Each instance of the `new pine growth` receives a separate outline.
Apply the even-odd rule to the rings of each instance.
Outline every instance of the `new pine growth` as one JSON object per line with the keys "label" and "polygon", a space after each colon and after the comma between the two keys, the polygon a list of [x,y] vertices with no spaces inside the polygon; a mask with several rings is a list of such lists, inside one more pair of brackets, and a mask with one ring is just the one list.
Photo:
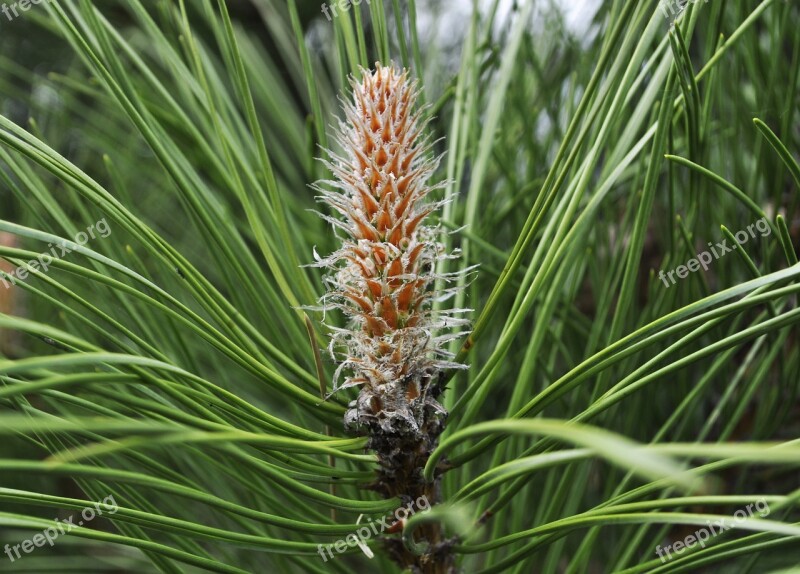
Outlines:
{"label": "new pine growth", "polygon": [[451,331],[468,323],[459,316],[466,309],[434,310],[433,301],[450,297],[459,287],[434,290],[437,278],[451,283],[460,273],[436,275],[437,260],[458,256],[456,252],[448,254],[438,238],[440,230],[426,222],[427,217],[444,203],[428,201],[430,193],[441,186],[428,184],[440,161],[434,156],[422,110],[415,109],[418,92],[417,83],[409,80],[408,72],[377,64],[374,73],[362,69],[362,81],[351,80],[353,99],[344,104],[345,120],[340,122],[336,135],[344,156],[329,152],[332,161],[324,161],[335,179],[318,182],[319,198],[338,216],[321,216],[342,232],[342,247],[324,259],[315,254],[318,266],[327,268],[327,293],[322,299],[322,310],[340,310],[348,320],[347,328],[333,328],[330,352],[340,362],[334,381],[334,391],[360,385],[361,394],[346,418],[351,425],[378,423],[386,429],[400,419],[418,429],[424,404],[441,410],[431,389],[442,369],[463,367],[448,360],[453,357],[444,349],[447,342],[464,334]]}

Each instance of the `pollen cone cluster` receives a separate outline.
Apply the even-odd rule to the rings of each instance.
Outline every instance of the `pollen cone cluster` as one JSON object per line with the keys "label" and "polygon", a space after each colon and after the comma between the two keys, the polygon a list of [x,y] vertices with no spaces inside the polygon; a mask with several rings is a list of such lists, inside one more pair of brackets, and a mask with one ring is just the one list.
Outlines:
{"label": "pollen cone cluster", "polygon": [[352,80],[353,100],[344,104],[345,120],[340,122],[337,138],[344,155],[330,154],[332,161],[326,163],[336,179],[317,183],[320,199],[335,212],[335,216],[323,215],[342,235],[342,247],[326,258],[317,257],[316,265],[331,270],[326,278],[328,292],[322,299],[323,310],[340,310],[348,320],[347,328],[334,329],[330,350],[339,364],[333,390],[356,386],[362,389],[345,417],[350,430],[379,427],[389,431],[405,428],[419,433],[431,411],[444,412],[437,402],[439,373],[444,369],[461,366],[450,362],[444,344],[460,334],[451,331],[467,322],[457,316],[465,310],[434,311],[432,301],[445,299],[457,289],[434,290],[438,278],[446,286],[454,276],[435,274],[437,259],[452,257],[436,239],[439,230],[426,224],[426,217],[441,205],[425,199],[436,188],[427,184],[439,161],[431,154],[431,141],[424,135],[425,123],[415,105],[418,93],[415,82],[409,81],[408,72],[378,65],[373,73],[362,69],[362,81]]}

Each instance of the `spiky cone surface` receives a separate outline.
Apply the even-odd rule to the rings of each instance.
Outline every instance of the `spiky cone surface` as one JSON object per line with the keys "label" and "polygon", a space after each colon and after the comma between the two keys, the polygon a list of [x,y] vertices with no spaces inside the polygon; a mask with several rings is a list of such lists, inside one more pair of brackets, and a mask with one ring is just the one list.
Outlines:
{"label": "spiky cone surface", "polygon": [[317,265],[331,270],[325,280],[329,289],[322,301],[324,310],[339,309],[349,321],[346,328],[334,328],[330,351],[340,363],[334,382],[334,390],[355,386],[362,388],[344,420],[350,430],[380,427],[384,432],[411,435],[420,440],[440,434],[429,426],[447,414],[438,402],[440,373],[446,368],[458,368],[444,348],[447,342],[460,335],[451,331],[467,324],[459,315],[466,310],[434,311],[432,302],[452,295],[456,288],[435,291],[436,279],[453,280],[455,275],[436,276],[437,259],[457,256],[436,240],[440,230],[426,223],[426,218],[442,204],[426,200],[435,187],[428,183],[440,160],[432,155],[421,110],[415,109],[418,92],[416,83],[409,80],[408,72],[377,64],[374,72],[362,70],[362,81],[351,80],[353,99],[344,103],[345,120],[340,122],[337,137],[344,156],[331,155],[332,161],[325,162],[336,179],[316,183],[321,198],[338,216],[321,215],[343,234],[341,248],[323,260],[317,256]]}
{"label": "spiky cone surface", "polygon": [[[417,87],[406,72],[376,64],[375,72],[361,70],[362,81],[351,80],[353,99],[344,103],[345,119],[339,123],[337,138],[343,154],[325,162],[335,179],[316,183],[321,199],[336,215],[321,215],[340,232],[342,247],[324,259],[316,255],[316,265],[330,270],[325,279],[329,290],[322,299],[322,310],[340,310],[347,320],[346,328],[332,328],[330,351],[339,364],[334,381],[334,391],[358,386],[359,394],[345,414],[345,426],[350,432],[369,435],[369,447],[375,451],[381,464],[373,488],[387,497],[398,497],[409,503],[424,495],[432,505],[439,501],[439,480],[428,484],[421,473],[441,434],[447,413],[437,400],[443,390],[442,375],[445,369],[461,367],[444,348],[467,322],[460,316],[466,309],[435,310],[433,304],[454,294],[459,287],[448,287],[458,274],[436,275],[437,260],[458,255],[447,251],[437,239],[440,230],[425,219],[443,204],[427,198],[437,187],[428,183],[440,160],[433,155],[421,109],[416,109]],[[423,524],[416,535],[428,541],[428,551],[420,556],[414,555],[397,539],[386,539],[389,555],[404,568],[423,573],[455,572],[451,541],[445,540],[439,524]],[[437,291],[438,281],[446,287]]]}

